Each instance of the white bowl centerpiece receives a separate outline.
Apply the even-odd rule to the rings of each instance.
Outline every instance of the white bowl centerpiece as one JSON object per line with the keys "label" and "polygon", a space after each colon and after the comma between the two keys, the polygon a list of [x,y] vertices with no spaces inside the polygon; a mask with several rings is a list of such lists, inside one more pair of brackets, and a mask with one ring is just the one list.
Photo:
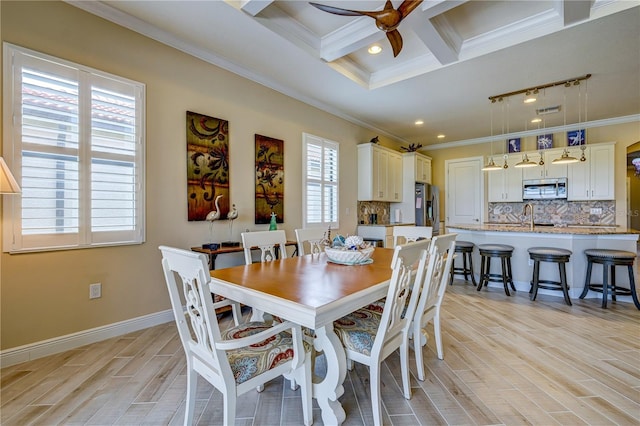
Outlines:
{"label": "white bowl centerpiece", "polygon": [[325,253],[331,262],[336,263],[352,265],[363,264],[367,264],[372,262],[371,256],[375,249],[368,243],[364,242],[362,237],[358,236],[349,236],[344,238],[344,242],[339,238],[334,239],[334,245],[331,247],[325,247]]}

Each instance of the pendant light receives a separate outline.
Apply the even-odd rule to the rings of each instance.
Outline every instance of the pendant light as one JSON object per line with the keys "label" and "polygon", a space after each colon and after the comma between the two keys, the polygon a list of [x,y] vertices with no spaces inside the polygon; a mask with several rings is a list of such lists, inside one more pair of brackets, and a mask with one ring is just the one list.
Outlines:
{"label": "pendant light", "polygon": [[[505,148],[505,144],[503,142],[503,158],[504,160],[503,165],[503,169],[508,169],[509,166],[507,161],[508,157],[508,156],[504,149]],[[505,133],[505,112],[504,103],[502,106],[502,134],[504,137]],[[508,128],[509,130],[509,123],[508,125],[509,115],[509,98],[507,98],[507,111],[506,115],[507,119],[506,118],[507,126],[507,134],[509,133]]]}
{"label": "pendant light", "polygon": [[522,168],[535,167],[539,164],[529,159],[527,154],[525,153],[522,160],[514,165],[514,167],[518,168]]}
{"label": "pendant light", "polygon": [[[490,145],[491,155],[487,163],[482,169],[482,171],[488,171],[499,170],[502,168],[495,164],[493,156],[493,106],[490,107],[490,119],[491,127],[490,134],[491,132]],[[491,103],[492,105],[496,100],[492,100]]]}
{"label": "pendant light", "polygon": [[[588,107],[588,82],[589,81],[585,80],[585,91],[584,100],[585,98],[584,104],[585,118],[584,123],[588,123],[587,111]],[[587,141],[587,130],[585,127],[584,132],[584,143],[580,147],[581,151],[581,156],[579,160],[582,162],[586,161],[585,153]],[[582,91],[580,86],[579,91],[579,98]],[[579,120],[581,123],[581,118],[579,115]],[[581,102],[578,103],[581,105]]]}
{"label": "pendant light", "polygon": [[[522,160],[514,165],[514,167],[519,168],[523,168],[534,167],[538,165],[538,163],[534,162],[529,159],[527,154],[525,153],[523,156]],[[509,133],[509,123],[507,120],[507,133]]]}
{"label": "pendant light", "polygon": [[561,156],[561,157],[557,158],[552,161],[552,164],[566,164],[575,163],[579,161],[577,158],[570,156],[568,151],[565,147]]}
{"label": "pendant light", "polygon": [[[574,163],[580,161],[574,157],[569,155],[568,149],[564,148],[562,155],[558,158],[552,160],[552,164],[567,164]],[[568,81],[564,86],[563,97],[564,108],[563,109],[563,115],[564,127],[566,130],[566,114],[567,106],[566,108],[567,103],[566,98],[566,88],[571,86]],[[580,105],[579,107],[579,123],[580,121]],[[579,81],[577,81],[573,84],[579,84]],[[577,103],[580,104],[580,101]]]}

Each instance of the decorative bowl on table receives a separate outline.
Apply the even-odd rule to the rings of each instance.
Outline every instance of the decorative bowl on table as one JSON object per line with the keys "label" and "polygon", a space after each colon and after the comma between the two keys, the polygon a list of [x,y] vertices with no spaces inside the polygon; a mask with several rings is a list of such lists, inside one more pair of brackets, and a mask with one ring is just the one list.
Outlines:
{"label": "decorative bowl on table", "polygon": [[357,236],[348,236],[344,241],[343,246],[325,247],[325,252],[330,261],[334,263],[349,265],[354,265],[367,264],[372,262],[371,256],[374,251],[374,247],[372,247],[368,244],[363,242],[362,238]]}

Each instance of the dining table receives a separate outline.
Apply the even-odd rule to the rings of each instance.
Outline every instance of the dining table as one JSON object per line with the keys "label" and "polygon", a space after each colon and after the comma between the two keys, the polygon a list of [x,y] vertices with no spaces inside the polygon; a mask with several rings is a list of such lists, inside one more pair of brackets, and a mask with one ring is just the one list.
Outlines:
{"label": "dining table", "polygon": [[329,425],[339,425],[347,418],[339,399],[344,392],[343,383],[346,376],[347,365],[345,351],[333,328],[333,321],[386,296],[392,272],[391,265],[394,249],[376,248],[370,257],[374,261],[366,264],[348,265],[331,262],[325,253],[307,255],[210,271],[211,279],[210,288],[211,292],[236,301],[253,309],[251,320],[264,320],[267,313],[298,324],[313,331],[313,342],[315,350],[323,353],[326,358],[326,372],[323,377],[314,376],[312,393],[321,409],[323,423]]}

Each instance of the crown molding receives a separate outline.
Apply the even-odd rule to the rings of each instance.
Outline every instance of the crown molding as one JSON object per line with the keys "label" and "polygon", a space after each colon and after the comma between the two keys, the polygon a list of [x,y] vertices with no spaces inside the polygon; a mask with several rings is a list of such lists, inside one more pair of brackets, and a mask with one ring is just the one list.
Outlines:
{"label": "crown molding", "polygon": [[518,137],[536,136],[542,134],[563,132],[572,130],[593,128],[600,127],[637,122],[640,123],[640,114],[631,115],[592,121],[545,128],[546,129],[536,129],[524,131],[477,138],[430,145],[422,149],[426,151],[446,149],[463,146],[467,146],[493,142],[497,140],[505,140]]}

